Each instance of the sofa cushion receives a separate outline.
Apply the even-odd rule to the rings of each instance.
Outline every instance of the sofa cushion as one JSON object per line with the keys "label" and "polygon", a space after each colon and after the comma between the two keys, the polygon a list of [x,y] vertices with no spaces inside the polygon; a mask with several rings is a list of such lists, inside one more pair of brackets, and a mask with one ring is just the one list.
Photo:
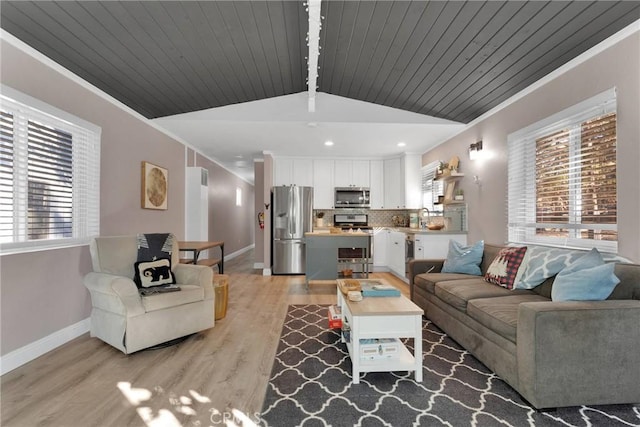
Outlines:
{"label": "sofa cushion", "polygon": [[533,245],[528,247],[522,266],[523,272],[520,276],[514,287],[518,289],[532,289],[543,283],[547,279],[554,276],[571,263],[585,254],[585,250],[573,250],[561,248],[555,248]]}
{"label": "sofa cushion", "polygon": [[161,293],[141,297],[143,306],[146,312],[156,311],[172,307],[191,303],[204,300],[204,288],[196,285],[180,285],[181,291],[179,292]]}
{"label": "sofa cushion", "polygon": [[620,281],[614,274],[615,263],[605,264],[601,254],[595,248],[575,261],[558,273],[554,282],[551,295],[553,301],[596,301],[606,299],[612,292],[614,288]]}
{"label": "sofa cushion", "polygon": [[465,246],[454,240],[450,240],[448,252],[446,260],[444,262],[441,272],[444,273],[461,273],[475,275],[481,275],[480,265],[482,261],[484,248],[484,241],[481,240],[470,246]]}
{"label": "sofa cushion", "polygon": [[435,295],[453,307],[463,312],[466,311],[468,301],[479,298],[488,298],[514,295],[514,292],[518,294],[532,294],[532,291],[522,290],[510,290],[485,282],[481,276],[476,278],[463,280],[455,280],[443,282],[438,282],[435,286]]}
{"label": "sofa cushion", "polygon": [[490,329],[505,338],[515,343],[517,334],[518,306],[524,302],[549,301],[548,299],[536,294],[531,293],[514,295],[510,292],[509,296],[475,299],[468,302],[467,310],[467,314],[484,326]]}
{"label": "sofa cushion", "polygon": [[423,273],[418,275],[414,279],[414,286],[423,289],[432,294],[436,293],[435,292],[434,287],[436,283],[445,281],[456,280],[463,280],[473,278],[475,279],[476,277],[467,274],[455,273]]}
{"label": "sofa cushion", "polygon": [[484,276],[485,281],[501,286],[508,289],[513,289],[515,280],[524,258],[527,251],[527,246],[522,247],[506,247],[501,250],[492,262]]}

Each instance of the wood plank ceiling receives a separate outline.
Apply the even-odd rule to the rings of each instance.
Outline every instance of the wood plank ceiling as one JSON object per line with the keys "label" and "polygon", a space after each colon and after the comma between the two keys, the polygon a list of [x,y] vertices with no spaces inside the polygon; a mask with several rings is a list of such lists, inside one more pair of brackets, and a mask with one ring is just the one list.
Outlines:
{"label": "wood plank ceiling", "polygon": [[[640,2],[578,1],[427,1],[322,1],[318,91],[466,123],[479,116],[640,17]],[[153,118],[306,91],[308,20],[303,2],[296,1],[2,1],[0,27],[145,116]]]}

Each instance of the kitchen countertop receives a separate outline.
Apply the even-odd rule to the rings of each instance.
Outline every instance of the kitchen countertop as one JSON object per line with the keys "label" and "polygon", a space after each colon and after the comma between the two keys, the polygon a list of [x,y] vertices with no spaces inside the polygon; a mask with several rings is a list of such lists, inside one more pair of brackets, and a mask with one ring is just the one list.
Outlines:
{"label": "kitchen countertop", "polygon": [[372,234],[365,232],[350,232],[330,233],[328,229],[326,231],[321,229],[319,230],[311,232],[306,232],[304,237],[364,237],[370,237]]}
{"label": "kitchen countertop", "polygon": [[[460,234],[467,234],[467,231],[438,230],[432,230],[416,228],[405,227],[383,226],[373,226],[374,229],[385,229],[411,234],[439,234],[443,235]],[[329,233],[330,227],[314,227],[313,232],[309,232],[304,235],[318,235],[327,235],[331,233]],[[342,233],[332,235],[336,236],[345,235],[357,235],[364,234],[369,235],[365,232],[360,233],[356,232],[351,233],[347,231]]]}
{"label": "kitchen countertop", "polygon": [[416,228],[402,227],[383,227],[388,228],[392,230],[410,234],[441,234],[445,235],[450,234],[467,234],[467,231],[460,231],[441,229],[443,230],[433,230]]}

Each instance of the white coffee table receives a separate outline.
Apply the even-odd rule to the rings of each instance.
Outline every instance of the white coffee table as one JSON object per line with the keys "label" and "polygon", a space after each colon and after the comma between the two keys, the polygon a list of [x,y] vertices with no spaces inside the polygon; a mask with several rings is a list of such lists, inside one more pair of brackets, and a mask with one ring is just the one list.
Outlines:
{"label": "white coffee table", "polygon": [[[352,382],[358,385],[360,372],[374,372],[415,371],[415,381],[421,382],[423,377],[422,372],[422,316],[424,311],[404,296],[392,297],[364,297],[362,301],[356,302],[351,301],[343,295],[338,284],[337,289],[337,303],[341,308],[343,324],[348,324],[351,329],[349,343],[342,335],[342,342],[346,342],[352,364]],[[360,339],[368,338],[414,338],[414,351],[413,355],[400,341],[400,350],[397,356],[372,360],[363,360],[360,356]],[[361,280],[361,282],[385,282],[379,279]]]}

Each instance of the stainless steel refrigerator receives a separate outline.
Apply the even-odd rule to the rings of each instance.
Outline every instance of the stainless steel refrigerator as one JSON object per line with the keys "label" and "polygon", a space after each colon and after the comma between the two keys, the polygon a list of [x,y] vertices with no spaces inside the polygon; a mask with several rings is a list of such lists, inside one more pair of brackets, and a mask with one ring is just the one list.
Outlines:
{"label": "stainless steel refrigerator", "polygon": [[313,217],[313,187],[285,186],[273,187],[272,196],[272,217],[273,221],[272,228],[272,274],[305,274],[305,256],[304,233],[312,231]]}

